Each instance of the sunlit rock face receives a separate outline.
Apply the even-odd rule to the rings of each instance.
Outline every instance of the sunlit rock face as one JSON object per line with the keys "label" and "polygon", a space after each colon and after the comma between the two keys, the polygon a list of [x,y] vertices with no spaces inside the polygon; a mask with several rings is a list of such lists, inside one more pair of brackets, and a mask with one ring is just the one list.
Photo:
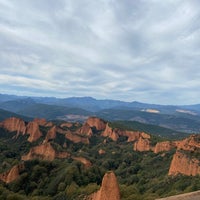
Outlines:
{"label": "sunlit rock face", "polygon": [[178,174],[182,174],[190,176],[195,176],[199,174],[200,174],[200,161],[196,158],[192,158],[188,157],[185,153],[178,151],[174,154],[170,167],[168,175],[169,174],[174,176]]}
{"label": "sunlit rock face", "polygon": [[10,117],[12,118],[9,118],[0,123],[0,127],[4,128],[5,129],[10,132],[12,132],[16,131],[18,136],[20,133],[24,135],[26,131],[26,127],[25,122],[21,119],[14,117]]}
{"label": "sunlit rock face", "polygon": [[165,151],[169,151],[174,148],[176,147],[176,143],[174,142],[169,141],[165,141],[163,142],[158,142],[155,147],[154,149],[154,153],[164,152]]}
{"label": "sunlit rock face", "polygon": [[145,151],[150,151],[151,150],[150,141],[150,140],[146,138],[140,137],[134,144],[134,150],[137,151],[142,151],[140,152]]}
{"label": "sunlit rock face", "polygon": [[99,191],[93,194],[88,198],[91,200],[120,200],[120,192],[118,182],[116,177],[114,173],[115,172],[110,171],[105,174],[103,178],[101,187]]}
{"label": "sunlit rock face", "polygon": [[26,133],[30,135],[29,136],[28,140],[29,142],[33,142],[37,140],[42,136],[42,132],[40,131],[39,126],[37,122],[33,121],[34,122],[30,122],[28,123]]}
{"label": "sunlit rock face", "polygon": [[38,146],[36,146],[30,149],[29,153],[26,155],[22,156],[22,158],[21,159],[25,161],[28,160],[38,159],[52,161],[56,158],[66,158],[70,156],[70,154],[66,152],[56,152],[53,147],[52,147],[50,143],[44,143],[46,144],[42,144]]}
{"label": "sunlit rock face", "polygon": [[21,164],[13,166],[9,171],[8,169],[8,171],[1,174],[0,175],[0,180],[6,183],[10,183],[14,181],[19,178],[20,170],[21,172],[24,168],[24,164],[23,163]]}
{"label": "sunlit rock face", "polygon": [[106,122],[103,120],[99,118],[95,117],[89,117],[86,122],[90,127],[94,127],[97,129],[95,130],[101,131],[99,130],[104,130],[106,126]]}

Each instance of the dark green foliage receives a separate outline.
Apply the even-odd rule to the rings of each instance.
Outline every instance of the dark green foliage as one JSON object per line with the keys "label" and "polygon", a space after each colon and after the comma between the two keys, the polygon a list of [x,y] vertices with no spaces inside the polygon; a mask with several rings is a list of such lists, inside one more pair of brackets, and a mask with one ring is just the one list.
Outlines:
{"label": "dark green foliage", "polygon": [[[70,158],[64,159],[56,159],[52,162],[48,161],[33,160],[24,162],[25,168],[20,174],[20,177],[15,181],[9,184],[0,183],[0,199],[4,200],[11,199],[46,200],[79,200],[95,191],[99,189],[104,173],[110,170],[114,170],[120,185],[122,200],[153,200],[157,198],[184,192],[188,192],[200,189],[200,185],[199,176],[193,177],[182,176],[170,177],[167,175],[172,158],[175,150],[166,153],[156,154],[152,152],[137,152],[133,151],[133,143],[126,143],[127,137],[121,137],[116,143],[107,137],[104,143],[105,138],[100,136],[100,132],[96,131],[94,135],[90,138],[90,144],[74,143],[68,140],[61,134],[57,134],[57,138],[50,140],[54,149],[59,152],[66,151],[77,157],[84,157],[92,162],[92,167],[87,168],[81,163]],[[26,154],[32,146],[41,144],[49,128],[39,127],[43,134],[42,138],[36,142],[32,143],[27,142],[27,136],[20,136],[14,139],[13,136],[17,133],[9,133],[2,129],[0,129],[0,160],[0,172],[6,171],[19,162],[22,155]],[[152,145],[164,138],[152,135]],[[194,157],[199,157],[199,152],[191,153],[187,156]],[[133,129],[131,122],[119,128],[126,128],[126,125]],[[101,155],[97,152],[102,148],[106,153]],[[118,128],[121,122],[113,124]],[[65,142],[67,147],[62,147]]]}

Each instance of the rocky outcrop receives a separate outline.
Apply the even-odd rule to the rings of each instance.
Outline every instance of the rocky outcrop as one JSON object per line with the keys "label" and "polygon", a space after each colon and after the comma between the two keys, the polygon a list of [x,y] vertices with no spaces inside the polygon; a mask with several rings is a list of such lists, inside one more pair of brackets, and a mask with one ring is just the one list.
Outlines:
{"label": "rocky outcrop", "polygon": [[60,153],[55,151],[53,147],[52,147],[50,143],[44,143],[46,144],[42,144],[38,146],[32,148],[27,155],[22,156],[22,158],[21,159],[25,161],[28,160],[37,159],[53,161],[56,158],[66,158],[70,156],[70,154],[66,152],[62,152]]}
{"label": "rocky outcrop", "polygon": [[157,153],[165,151],[169,151],[174,148],[176,147],[176,143],[174,142],[169,141],[165,141],[163,142],[158,142],[155,147],[154,149],[154,153]]}
{"label": "rocky outcrop", "polygon": [[89,199],[92,200],[120,200],[120,192],[118,182],[116,177],[114,173],[115,172],[110,171],[105,174],[103,178],[101,187],[99,191],[91,195]]}
{"label": "rocky outcrop", "polygon": [[80,143],[89,144],[89,140],[88,137],[84,137],[73,133],[70,131],[66,131],[65,136],[67,139],[75,143]]}
{"label": "rocky outcrop", "polygon": [[47,123],[46,119],[41,118],[43,119],[35,118],[34,121],[35,122],[39,125],[41,126],[45,126]]}
{"label": "rocky outcrop", "polygon": [[99,155],[102,155],[106,153],[106,151],[102,149],[101,149],[98,151]]}
{"label": "rocky outcrop", "polygon": [[177,145],[177,149],[189,151],[196,151],[198,150],[199,152],[200,148],[200,135],[191,135],[191,136],[181,141],[177,141],[176,143]]}
{"label": "rocky outcrop", "polygon": [[103,120],[99,118],[95,117],[89,117],[86,122],[90,127],[94,127],[97,129],[95,130],[101,131],[99,130],[104,130],[106,127],[106,122]]}
{"label": "rocky outcrop", "polygon": [[19,135],[20,134],[24,135],[27,134],[29,135],[28,140],[29,142],[33,142],[40,138],[42,135],[42,134],[39,128],[39,124],[42,123],[42,122],[36,119],[35,121],[31,122],[30,122],[26,125],[24,121],[23,120],[18,118],[12,117],[13,118],[9,118],[2,122],[1,122],[0,126],[5,129],[11,132],[17,131],[17,135],[15,137],[17,138]]}
{"label": "rocky outcrop", "polygon": [[52,127],[54,124],[51,122],[47,122],[45,125],[45,127]]}
{"label": "rocky outcrop", "polygon": [[45,121],[47,120],[43,118],[39,119],[41,118],[35,118],[34,121],[35,122],[40,126],[49,127],[53,126],[53,123],[51,122]]}
{"label": "rocky outcrop", "polygon": [[146,133],[142,132],[136,131],[119,130],[118,133],[119,136],[126,136],[128,138],[127,141],[128,142],[133,142],[137,140],[141,137],[145,139],[150,139],[150,135]]}
{"label": "rocky outcrop", "polygon": [[65,127],[70,128],[73,126],[73,123],[67,122],[65,123],[63,123],[59,126],[63,128]]}
{"label": "rocky outcrop", "polygon": [[134,144],[134,149],[135,151],[139,151],[143,152],[144,151],[149,151],[153,148],[150,146],[150,140],[146,138],[140,137]]}
{"label": "rocky outcrop", "polygon": [[127,137],[127,142],[133,142],[137,140],[141,137],[145,139],[150,139],[150,135],[143,132],[136,131],[122,130],[118,128],[114,128],[110,127],[108,123],[107,122],[105,130],[103,131],[101,135],[104,137],[108,137],[112,139],[113,141],[117,141],[119,138],[120,137],[125,136],[123,137]]}
{"label": "rocky outcrop", "polygon": [[44,141],[44,143],[49,141],[49,140],[57,138],[56,137],[57,128],[58,127],[54,126],[53,127],[48,130],[50,131],[48,131]]}
{"label": "rocky outcrop", "polygon": [[93,133],[91,128],[89,124],[88,123],[84,123],[84,125],[79,129],[77,129],[79,130],[75,132],[80,135],[84,135],[90,137],[91,137]]}
{"label": "rocky outcrop", "polygon": [[42,135],[41,130],[40,132],[39,126],[37,122],[33,121],[34,122],[29,122],[27,126],[26,133],[30,135],[29,136],[28,140],[29,142],[33,142],[39,139]]}
{"label": "rocky outcrop", "polygon": [[18,164],[20,165],[16,165],[13,167],[8,171],[1,174],[0,175],[0,180],[6,183],[9,183],[14,181],[19,178],[20,174],[21,171],[24,170],[24,164]]}
{"label": "rocky outcrop", "polygon": [[196,158],[191,158],[184,153],[185,152],[178,151],[174,154],[170,167],[168,175],[173,175],[173,176],[178,174],[182,174],[190,176],[192,175],[193,176],[200,174],[200,161]]}
{"label": "rocky outcrop", "polygon": [[14,117],[10,117],[12,118],[9,118],[0,123],[0,127],[4,128],[5,129],[10,132],[12,132],[16,131],[18,136],[20,133],[24,135],[26,131],[26,127],[25,122],[21,119]]}
{"label": "rocky outcrop", "polygon": [[81,157],[72,157],[72,159],[73,159],[80,162],[86,166],[84,167],[91,167],[92,165],[92,164],[88,159]]}
{"label": "rocky outcrop", "polygon": [[114,130],[116,129],[111,128],[107,122],[105,130],[103,131],[101,135],[104,137],[108,137],[112,139],[113,141],[117,141],[119,137],[118,133]]}

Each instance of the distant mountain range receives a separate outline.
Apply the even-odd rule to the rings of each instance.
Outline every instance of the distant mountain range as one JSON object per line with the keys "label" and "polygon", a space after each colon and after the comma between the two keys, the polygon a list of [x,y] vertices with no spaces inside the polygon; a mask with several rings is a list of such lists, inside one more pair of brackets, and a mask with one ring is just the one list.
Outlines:
{"label": "distant mountain range", "polygon": [[90,97],[75,97],[65,98],[43,97],[37,97],[19,96],[3,94],[0,94],[0,108],[6,111],[12,112],[18,115],[26,116],[30,118],[45,118],[49,120],[61,119],[66,120],[76,120],[80,121],[84,120],[88,116],[96,116],[101,117],[107,120],[114,121],[124,121],[122,120],[131,121],[137,121],[143,123],[162,126],[163,127],[173,129],[177,131],[182,131],[190,133],[193,132],[200,132],[200,104],[192,105],[163,105],[143,103],[134,101],[132,102],[127,102],[116,100],[98,100],[94,98]]}

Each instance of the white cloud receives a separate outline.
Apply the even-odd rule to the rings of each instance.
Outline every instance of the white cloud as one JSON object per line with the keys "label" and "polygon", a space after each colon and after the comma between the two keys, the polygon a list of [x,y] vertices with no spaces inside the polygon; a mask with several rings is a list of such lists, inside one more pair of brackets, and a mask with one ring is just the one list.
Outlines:
{"label": "white cloud", "polygon": [[[19,5],[18,0],[0,0],[0,82],[1,92],[11,93],[16,90],[17,94],[57,96],[61,97],[72,96],[92,96],[98,98],[111,98],[131,101],[136,100],[155,103],[171,103],[175,104],[198,103],[200,98],[194,91],[199,87],[200,40],[199,36],[200,30],[199,20],[200,14],[200,3],[196,0],[168,0],[164,2],[155,0],[140,0],[132,1],[102,0],[98,1],[84,0],[42,0],[21,0]],[[191,100],[191,93],[196,98]]]}

